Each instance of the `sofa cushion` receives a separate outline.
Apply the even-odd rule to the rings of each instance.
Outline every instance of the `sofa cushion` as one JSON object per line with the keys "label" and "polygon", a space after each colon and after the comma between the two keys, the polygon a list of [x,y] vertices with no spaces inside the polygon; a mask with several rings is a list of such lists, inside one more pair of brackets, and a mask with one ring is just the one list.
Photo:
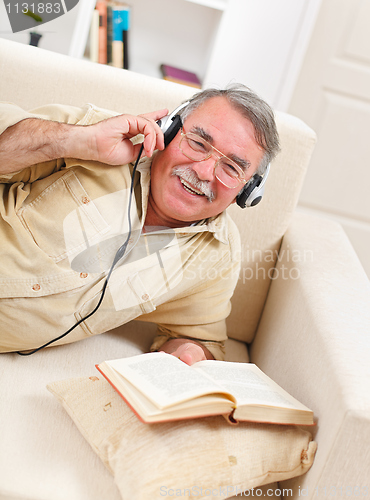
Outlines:
{"label": "sofa cushion", "polygon": [[249,343],[254,339],[258,323],[260,319],[271,281],[274,277],[274,268],[277,260],[282,238],[288,228],[298,201],[299,195],[311,154],[316,140],[314,132],[298,118],[279,112],[275,115],[280,138],[281,152],[272,163],[262,202],[256,206],[242,210],[235,204],[231,205],[228,210],[229,214],[237,225],[241,236],[241,270],[238,283],[232,299],[232,310],[227,322],[228,333],[229,337]]}
{"label": "sofa cushion", "polygon": [[298,476],[306,472],[312,464],[316,448],[309,432],[295,426],[287,426],[244,423],[235,426],[229,425],[222,416],[148,425],[141,422],[112,387],[102,376],[93,375],[89,377],[75,378],[49,384],[48,388],[60,401],[86,439],[113,475],[123,498],[138,500],[178,495],[207,496],[216,491],[219,498],[227,498],[252,488],[276,481]]}

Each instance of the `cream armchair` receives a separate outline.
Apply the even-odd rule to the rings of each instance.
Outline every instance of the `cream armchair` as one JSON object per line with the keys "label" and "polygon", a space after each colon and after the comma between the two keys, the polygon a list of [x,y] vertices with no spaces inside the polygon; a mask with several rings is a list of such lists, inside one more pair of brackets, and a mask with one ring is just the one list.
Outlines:
{"label": "cream armchair", "polygon": [[[241,231],[243,265],[228,324],[227,359],[254,362],[295,397],[314,410],[317,420],[315,439],[318,445],[315,462],[307,474],[280,485],[281,488],[291,488],[295,499],[370,495],[370,366],[369,362],[370,304],[369,282],[341,227],[329,221],[309,216],[295,211],[298,197],[315,140],[315,134],[297,118],[281,113],[276,114],[283,150],[272,166],[263,203],[246,211],[233,206],[229,211]],[[75,344],[51,348],[28,358],[12,354],[0,355],[1,425],[0,458],[0,499],[65,500],[119,499],[120,495],[111,476],[83,438],[69,417],[44,388],[51,381],[94,374],[94,365],[106,359],[137,354],[147,350],[155,333],[155,325],[133,322],[110,332]],[[78,60],[0,39],[0,100],[13,102],[27,109],[53,102],[80,105],[90,102],[102,107],[135,114],[166,106],[171,110],[193,93],[193,89],[120,70]]]}

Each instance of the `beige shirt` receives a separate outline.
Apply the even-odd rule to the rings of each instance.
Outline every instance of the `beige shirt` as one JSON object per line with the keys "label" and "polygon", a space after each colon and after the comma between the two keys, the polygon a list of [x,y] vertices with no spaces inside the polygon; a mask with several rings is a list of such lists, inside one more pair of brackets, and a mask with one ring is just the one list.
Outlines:
{"label": "beige shirt", "polygon": [[[223,341],[227,338],[225,320],[230,311],[230,300],[239,275],[240,240],[236,227],[226,213],[186,228],[152,228],[150,232],[142,232],[146,212],[150,182],[150,159],[141,159],[134,180],[134,194],[131,207],[131,232],[129,236],[128,208],[133,165],[111,166],[96,162],[65,158],[31,166],[20,172],[0,176],[0,239],[2,246],[0,265],[0,348],[2,352],[35,348],[62,334],[94,309],[99,300],[106,275],[120,246],[130,236],[125,256],[113,270],[104,299],[98,311],[56,344],[71,342],[104,332],[135,319],[157,323],[159,332],[151,348],[157,350],[168,338],[187,337],[202,341],[218,360],[223,358]],[[92,124],[116,114],[90,105],[80,108],[52,105],[28,112],[8,103],[0,104],[0,133],[22,119],[36,117],[80,125]]]}

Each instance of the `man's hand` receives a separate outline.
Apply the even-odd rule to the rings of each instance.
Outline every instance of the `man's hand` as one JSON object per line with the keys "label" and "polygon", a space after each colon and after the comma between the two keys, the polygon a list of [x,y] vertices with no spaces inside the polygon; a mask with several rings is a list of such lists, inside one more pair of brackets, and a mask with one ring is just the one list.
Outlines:
{"label": "man's hand", "polygon": [[213,355],[212,355],[208,349],[199,343],[191,340],[185,339],[174,339],[168,341],[161,347],[161,351],[165,352],[177,357],[182,361],[189,365],[191,365],[199,361],[210,359],[214,359]]}
{"label": "man's hand", "polygon": [[[122,165],[136,160],[140,150],[141,144],[133,145],[130,139],[141,133],[144,137],[144,156],[151,157],[155,149],[164,150],[164,139],[162,131],[156,122],[159,119],[167,115],[168,109],[164,109],[150,113],[137,116],[129,115],[121,115],[108,119],[84,128],[87,134],[85,145],[81,143],[81,152],[78,158],[95,160],[112,165]],[[87,150],[82,149],[87,146]]]}

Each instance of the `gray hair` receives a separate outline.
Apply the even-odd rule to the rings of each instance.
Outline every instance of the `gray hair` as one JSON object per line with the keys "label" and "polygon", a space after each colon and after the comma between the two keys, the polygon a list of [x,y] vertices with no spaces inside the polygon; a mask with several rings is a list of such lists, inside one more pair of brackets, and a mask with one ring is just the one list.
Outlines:
{"label": "gray hair", "polygon": [[224,89],[208,88],[196,94],[190,100],[189,104],[179,113],[183,121],[187,118],[201,105],[210,98],[222,96],[226,98],[232,106],[238,110],[242,116],[248,119],[254,127],[256,143],[264,150],[264,155],[258,167],[257,172],[260,176],[264,174],[268,165],[278,153],[280,151],[279,138],[275,121],[274,113],[271,107],[255,93],[247,87],[241,84],[233,84]]}

